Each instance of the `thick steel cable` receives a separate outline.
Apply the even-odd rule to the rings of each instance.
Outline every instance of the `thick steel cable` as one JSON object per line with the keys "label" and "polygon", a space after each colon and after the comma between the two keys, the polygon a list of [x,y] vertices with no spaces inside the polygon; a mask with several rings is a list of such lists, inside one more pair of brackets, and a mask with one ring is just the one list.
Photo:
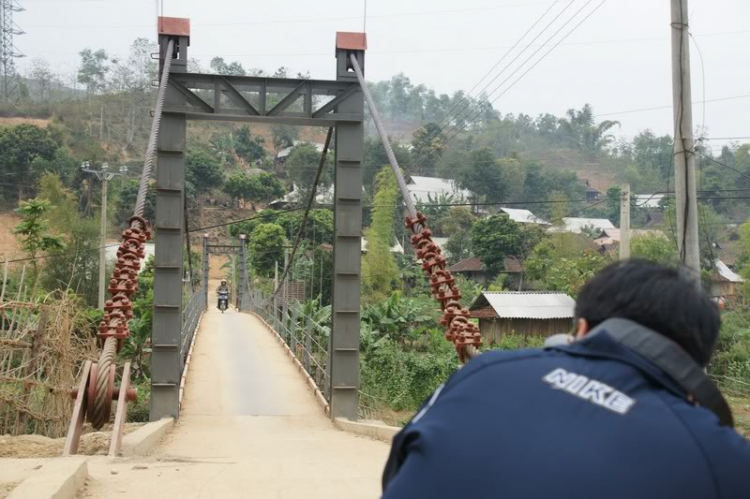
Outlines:
{"label": "thick steel cable", "polygon": [[[143,227],[142,216],[144,212],[149,182],[153,169],[165,96],[173,57],[174,45],[174,40],[170,39],[168,43],[157,99],[143,170],[141,176],[134,214],[137,219],[132,219],[131,226],[136,225],[145,233],[148,227]],[[98,362],[95,398],[90,419],[94,428],[100,430],[110,419],[111,395],[109,388],[109,373],[118,351],[118,338],[110,335],[106,337]],[[105,314],[109,321],[103,325],[116,330],[123,325],[127,326],[127,315],[121,313]],[[119,291],[112,292],[113,299],[119,299],[119,303],[128,303],[129,298]],[[125,236],[126,240],[122,243],[120,251],[132,243],[127,241],[128,236]],[[116,273],[116,277],[112,280],[122,279],[122,275]]]}
{"label": "thick steel cable", "polygon": [[174,46],[174,40],[170,39],[168,44],[160,83],[158,93],[146,155],[138,192],[134,214],[142,218],[145,208],[148,185],[154,165],[154,159],[157,147],[161,118],[173,56]]}
{"label": "thick steel cable", "polygon": [[393,151],[379,114],[368,88],[360,65],[355,54],[351,52],[349,59],[362,89],[366,101],[377,130],[387,154],[409,213],[406,226],[415,234],[411,237],[411,243],[415,247],[418,257],[422,262],[422,269],[430,280],[433,295],[440,302],[443,315],[440,322],[447,328],[446,338],[454,344],[460,360],[465,363],[480,354],[478,347],[481,343],[481,338],[477,326],[469,321],[469,311],[460,305],[460,294],[449,271],[445,269],[445,259],[441,254],[441,250],[431,239],[432,233],[425,227],[425,216],[417,211],[400,167]]}

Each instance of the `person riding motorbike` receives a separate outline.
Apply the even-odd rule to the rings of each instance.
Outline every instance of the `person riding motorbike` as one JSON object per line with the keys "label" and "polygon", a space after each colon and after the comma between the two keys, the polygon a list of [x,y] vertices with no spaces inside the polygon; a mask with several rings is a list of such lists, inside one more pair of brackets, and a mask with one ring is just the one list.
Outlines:
{"label": "person riding motorbike", "polygon": [[220,285],[217,289],[218,299],[217,304],[217,308],[221,309],[221,300],[226,298],[227,302],[227,308],[229,301],[229,288],[226,279],[222,279]]}

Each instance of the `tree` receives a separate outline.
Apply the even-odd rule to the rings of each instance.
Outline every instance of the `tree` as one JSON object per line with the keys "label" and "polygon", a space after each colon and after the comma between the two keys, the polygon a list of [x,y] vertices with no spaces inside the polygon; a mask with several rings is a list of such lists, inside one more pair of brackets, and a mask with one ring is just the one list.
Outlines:
{"label": "tree", "polygon": [[615,139],[613,135],[606,133],[612,128],[621,124],[616,121],[603,121],[597,125],[594,117],[593,110],[589,104],[586,104],[580,112],[573,109],[567,110],[567,117],[559,119],[559,126],[558,130],[572,147],[581,150],[589,152],[594,152],[599,151],[607,146]]}
{"label": "tree", "polygon": [[231,175],[227,180],[225,184],[225,192],[231,196],[233,200],[240,200],[256,202],[266,202],[275,197],[283,194],[283,189],[277,178],[270,174],[264,173],[250,177],[244,173],[240,172]]}
{"label": "tree", "polygon": [[524,186],[526,177],[524,165],[516,158],[510,157],[497,160],[496,162],[501,172],[503,183],[508,194],[508,201],[519,201],[523,199]]}
{"label": "tree", "polygon": [[28,201],[21,201],[20,206],[16,211],[22,218],[22,222],[15,226],[14,233],[21,239],[21,246],[30,258],[33,271],[33,282],[35,288],[38,278],[38,267],[36,258],[40,253],[63,248],[63,243],[61,237],[50,235],[49,230],[48,212],[53,208],[50,202],[42,199],[33,199]]}
{"label": "tree", "polygon": [[489,202],[496,202],[505,200],[507,193],[507,187],[504,182],[502,170],[496,164],[494,154],[490,148],[482,148],[471,153],[470,162],[458,171],[458,175],[457,179],[460,185],[469,190],[481,198]]}
{"label": "tree", "polygon": [[506,256],[518,256],[523,248],[522,234],[518,225],[503,213],[480,220],[474,224],[471,233],[471,239],[473,250],[476,256],[480,257],[488,273],[493,277],[504,269],[504,261]]}
{"label": "tree", "polygon": [[[133,215],[133,209],[135,205],[139,188],[139,181],[134,179],[128,179],[120,191],[117,201],[115,211],[115,220],[121,226],[125,226],[128,221]],[[156,187],[153,183],[148,185],[145,202],[144,219],[153,221],[155,216],[156,200]]]}
{"label": "tree", "polygon": [[[286,161],[286,171],[288,176],[300,190],[302,200],[306,202],[309,191],[314,181],[321,158],[321,154],[313,144],[300,144],[293,148]],[[325,164],[319,180],[319,186],[329,186],[332,180],[331,176],[332,166],[331,155],[327,155]]]}
{"label": "tree", "polygon": [[213,72],[217,74],[224,75],[234,75],[245,76],[246,72],[240,63],[235,61],[228,64],[220,57],[214,57],[210,62],[210,67]]}
{"label": "tree", "polygon": [[432,176],[435,172],[435,166],[447,147],[445,136],[442,133],[442,129],[435,123],[428,123],[414,132],[412,142],[412,152],[418,164],[415,165],[418,174]]}
{"label": "tree", "polygon": [[224,172],[222,167],[216,159],[210,153],[203,149],[195,148],[190,148],[188,152],[186,161],[187,165],[186,180],[193,188],[196,195],[209,193],[213,190],[222,186],[224,182]]}
{"label": "tree", "polygon": [[271,132],[274,150],[274,157],[277,158],[280,151],[288,147],[292,147],[294,143],[299,137],[299,128],[287,125],[275,125],[271,127]]}
{"label": "tree", "polygon": [[[365,139],[362,168],[363,182],[364,187],[370,192],[374,192],[374,182],[376,173],[383,167],[390,164],[382,142],[379,138],[369,137]],[[406,168],[412,164],[412,155],[408,148],[398,142],[392,142],[392,149],[399,164]]]}
{"label": "tree", "polygon": [[34,58],[31,62],[31,68],[29,74],[29,78],[33,80],[38,90],[38,96],[40,101],[45,102],[49,102],[49,90],[54,76],[49,63],[45,58]]}
{"label": "tree", "polygon": [[266,277],[270,277],[274,275],[275,264],[280,263],[283,267],[283,256],[285,241],[284,230],[281,226],[270,223],[265,223],[257,226],[249,236],[248,247],[250,255],[250,263],[257,274]]}
{"label": "tree", "polygon": [[266,156],[266,152],[263,146],[264,142],[263,138],[258,136],[253,137],[249,126],[244,125],[237,131],[235,145],[235,151],[237,155],[247,162],[253,162],[261,159]]}
{"label": "tree", "polygon": [[679,261],[675,245],[663,234],[650,234],[648,235],[642,235],[634,236],[631,241],[631,258],[638,259],[643,259],[664,265],[675,267],[678,265]]}
{"label": "tree", "polygon": [[[7,198],[23,199],[25,190],[29,181],[33,181],[32,172],[32,163],[39,158],[49,160],[54,158],[59,145],[53,138],[48,130],[33,125],[24,124],[10,127],[0,127],[0,170],[14,177],[15,187],[13,185],[4,187]],[[14,191],[15,195],[9,194]]]}
{"label": "tree", "polygon": [[85,85],[89,95],[99,93],[104,90],[106,83],[106,77],[109,70],[108,62],[109,58],[105,51],[101,49],[95,52],[88,48],[83,50],[79,53],[81,60],[77,80],[80,83]]}
{"label": "tree", "polygon": [[445,234],[449,234],[449,239],[445,248],[449,262],[452,264],[471,256],[472,252],[471,237],[471,230],[477,219],[468,208],[462,207],[451,207],[448,216],[444,219],[442,227]]}
{"label": "tree", "polygon": [[376,176],[377,189],[374,199],[374,205],[371,225],[365,232],[368,244],[366,253],[362,260],[362,283],[368,297],[373,301],[378,301],[386,298],[391,293],[394,284],[398,281],[399,271],[391,251],[396,202],[398,198],[398,189],[396,179],[390,167],[384,167]]}

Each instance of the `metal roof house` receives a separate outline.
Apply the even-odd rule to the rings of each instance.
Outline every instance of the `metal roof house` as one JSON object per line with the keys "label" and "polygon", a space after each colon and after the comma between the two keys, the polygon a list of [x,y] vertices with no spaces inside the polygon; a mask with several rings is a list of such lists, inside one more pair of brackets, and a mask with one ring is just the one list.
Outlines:
{"label": "metal roof house", "polygon": [[[484,286],[488,283],[488,278],[486,270],[482,261],[479,257],[471,257],[460,261],[449,267],[449,271],[453,274],[459,274]],[[506,256],[504,260],[504,269],[500,273],[508,276],[508,281],[506,284],[511,287],[516,288],[523,285],[524,264],[519,258],[512,256]]]}
{"label": "metal roof house", "polygon": [[736,301],[738,293],[738,287],[742,285],[746,280],[732,270],[721,260],[716,260],[716,271],[712,274],[710,282],[710,296],[722,306],[726,306],[733,307]]}
{"label": "metal roof house", "polygon": [[438,178],[434,177],[410,176],[407,182],[407,187],[416,203],[428,203],[430,196],[433,200],[441,196],[453,196],[454,201],[467,200],[474,196],[471,191],[459,187],[456,181],[449,179]]}
{"label": "metal roof house", "polygon": [[511,333],[527,336],[547,337],[554,334],[569,332],[573,325],[575,301],[569,296],[563,293],[543,292],[483,292],[470,306],[471,317],[479,319],[480,332],[484,340],[490,344],[498,342],[504,334]]}
{"label": "metal roof house", "polygon": [[517,223],[526,224],[549,225],[549,223],[541,219],[534,215],[531,211],[523,209],[501,208],[499,209],[508,215],[510,219]]}
{"label": "metal roof house", "polygon": [[549,232],[565,232],[578,234],[582,233],[584,229],[588,227],[596,229],[602,232],[609,229],[614,229],[616,228],[612,222],[607,219],[583,218],[573,218],[567,217],[562,219],[563,225],[559,226],[550,227]]}

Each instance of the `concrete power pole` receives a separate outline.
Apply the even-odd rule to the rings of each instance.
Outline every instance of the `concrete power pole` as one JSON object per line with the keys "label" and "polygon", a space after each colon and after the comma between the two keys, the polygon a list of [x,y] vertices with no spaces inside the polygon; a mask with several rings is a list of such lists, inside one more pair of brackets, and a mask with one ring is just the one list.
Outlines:
{"label": "concrete power pole", "polygon": [[108,172],[108,163],[103,163],[100,170],[91,169],[89,161],[81,164],[82,171],[94,174],[102,183],[101,219],[100,228],[99,263],[99,278],[98,301],[98,308],[103,310],[105,305],[106,287],[106,241],[107,219],[107,204],[108,182],[117,176],[121,176],[127,174],[127,166],[120,166],[120,173]]}
{"label": "concrete power pole", "polygon": [[700,266],[695,154],[693,134],[689,23],[688,0],[671,0],[672,60],[674,119],[675,138],[674,139],[677,240],[681,263],[693,274],[696,282],[700,282]]}
{"label": "concrete power pole", "polygon": [[621,189],[621,203],[620,226],[620,260],[626,260],[630,258],[630,243],[631,239],[630,226],[630,199],[631,195],[630,190],[630,184],[624,184]]}

